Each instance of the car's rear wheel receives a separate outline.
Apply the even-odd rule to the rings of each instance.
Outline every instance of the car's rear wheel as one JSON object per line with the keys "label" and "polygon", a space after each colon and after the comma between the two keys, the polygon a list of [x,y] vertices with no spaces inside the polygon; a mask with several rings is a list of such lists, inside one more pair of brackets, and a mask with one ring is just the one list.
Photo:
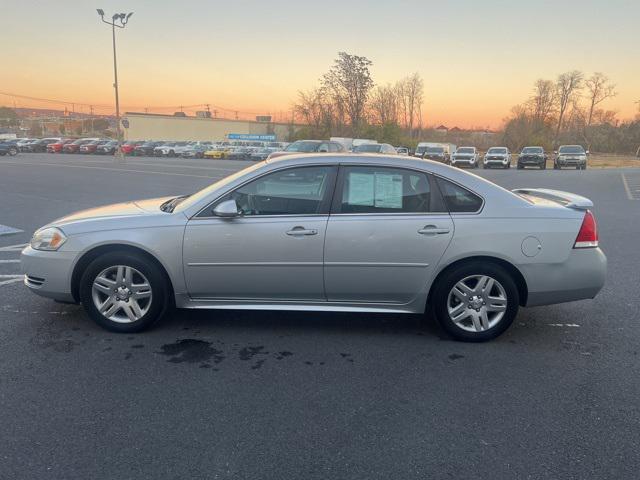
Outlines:
{"label": "car's rear wheel", "polygon": [[459,265],[446,272],[438,281],[433,294],[432,303],[437,320],[444,330],[456,340],[472,342],[480,342],[494,339],[503,333],[512,323],[518,311],[519,301],[518,289],[510,274],[499,265],[488,262],[474,262]]}
{"label": "car's rear wheel", "polygon": [[18,149],[14,147],[13,147],[9,149],[9,154],[10,156],[14,156],[18,154]]}
{"label": "car's rear wheel", "polygon": [[81,278],[79,291],[82,304],[89,315],[97,324],[108,330],[121,333],[129,333],[138,332],[148,328],[164,314],[169,304],[169,289],[163,273],[155,263],[141,256],[125,252],[111,252],[98,257],[89,264]]}

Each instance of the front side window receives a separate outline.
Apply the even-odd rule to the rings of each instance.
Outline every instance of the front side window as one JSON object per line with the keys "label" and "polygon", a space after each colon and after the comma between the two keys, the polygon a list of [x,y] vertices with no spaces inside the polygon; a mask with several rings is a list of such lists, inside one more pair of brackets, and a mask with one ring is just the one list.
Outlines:
{"label": "front side window", "polygon": [[248,216],[275,215],[308,215],[329,213],[329,197],[333,188],[335,167],[329,166],[313,166],[287,169],[268,174],[242,186],[220,199],[216,203],[231,199],[234,199],[243,215]]}
{"label": "front side window", "polygon": [[356,214],[373,213],[425,213],[432,212],[432,194],[430,182],[426,173],[402,169],[383,167],[357,167],[343,167],[341,200],[337,208],[338,213]]}
{"label": "front side window", "polygon": [[457,184],[441,178],[437,178],[438,187],[439,187],[446,206],[451,213],[473,213],[477,212],[481,209],[483,202],[482,198]]}

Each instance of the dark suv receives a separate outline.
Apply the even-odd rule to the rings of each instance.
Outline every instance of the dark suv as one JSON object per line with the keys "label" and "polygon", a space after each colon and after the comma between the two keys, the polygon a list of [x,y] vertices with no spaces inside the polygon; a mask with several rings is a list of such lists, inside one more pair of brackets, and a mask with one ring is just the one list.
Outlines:
{"label": "dark suv", "polygon": [[546,169],[546,164],[547,156],[544,151],[543,147],[535,146],[528,146],[524,147],[518,157],[517,164],[517,169],[522,169],[528,166],[533,166],[537,167],[541,169]]}

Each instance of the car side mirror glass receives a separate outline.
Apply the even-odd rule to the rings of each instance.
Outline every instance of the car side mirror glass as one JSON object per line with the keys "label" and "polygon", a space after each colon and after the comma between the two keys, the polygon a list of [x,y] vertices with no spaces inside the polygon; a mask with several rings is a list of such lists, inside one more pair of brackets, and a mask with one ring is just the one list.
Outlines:
{"label": "car side mirror glass", "polygon": [[589,155],[590,153],[590,152],[588,149],[585,153],[587,154],[585,155]]}
{"label": "car side mirror glass", "polygon": [[238,208],[236,201],[232,199],[219,203],[214,209],[212,213],[216,216],[226,218],[230,218],[239,216],[242,214]]}
{"label": "car side mirror glass", "polygon": [[557,154],[557,150],[554,150],[553,153],[556,154]]}

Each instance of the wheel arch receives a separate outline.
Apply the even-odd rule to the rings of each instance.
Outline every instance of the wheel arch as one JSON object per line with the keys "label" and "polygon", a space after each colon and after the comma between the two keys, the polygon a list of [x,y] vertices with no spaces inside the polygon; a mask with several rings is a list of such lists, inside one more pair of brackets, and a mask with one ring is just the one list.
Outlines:
{"label": "wheel arch", "polygon": [[528,287],[525,278],[518,268],[510,262],[504,259],[492,256],[484,255],[476,255],[459,259],[445,266],[438,273],[431,284],[427,298],[427,308],[431,301],[432,294],[438,282],[447,272],[456,267],[466,263],[479,261],[492,263],[500,266],[506,270],[510,274],[514,281],[518,290],[520,306],[526,306],[528,295]]}
{"label": "wheel arch", "polygon": [[154,263],[160,270],[164,276],[170,291],[170,298],[172,302],[175,296],[175,292],[172,280],[165,266],[151,253],[139,247],[127,244],[115,243],[117,244],[106,244],[97,246],[89,250],[83,254],[74,266],[71,278],[71,290],[74,301],[79,302],[80,297],[79,293],[80,285],[80,281],[85,270],[91,262],[100,256],[107,253],[116,252],[130,253],[139,255]]}

